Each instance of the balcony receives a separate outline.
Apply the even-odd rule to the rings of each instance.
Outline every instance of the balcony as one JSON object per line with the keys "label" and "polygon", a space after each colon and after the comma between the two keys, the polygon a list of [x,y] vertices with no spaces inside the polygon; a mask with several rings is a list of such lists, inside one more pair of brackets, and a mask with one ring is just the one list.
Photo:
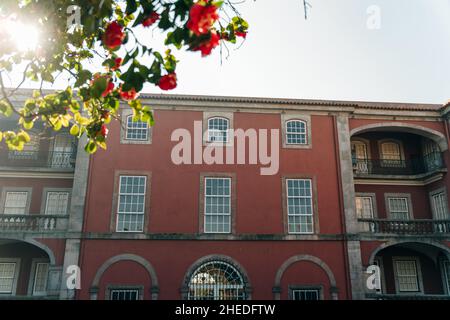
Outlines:
{"label": "balcony", "polygon": [[17,168],[43,168],[54,169],[73,170],[75,166],[76,152],[62,152],[52,151],[48,152],[32,151],[10,151],[8,152],[0,152],[0,167]]}
{"label": "balcony", "polygon": [[362,232],[367,232],[371,233],[384,234],[409,235],[433,235],[450,234],[450,220],[419,219],[415,220],[402,220],[380,219],[358,219],[361,225]]}
{"label": "balcony", "polygon": [[394,294],[367,294],[366,297],[367,299],[380,300],[450,300],[450,295],[440,295],[426,294],[416,295]]}
{"label": "balcony", "polygon": [[68,215],[45,215],[31,214],[23,215],[4,214],[0,214],[0,231],[5,232],[9,231],[16,232],[42,232],[63,231],[67,229],[68,221]]}
{"label": "balcony", "polygon": [[422,157],[405,160],[366,159],[353,159],[353,167],[355,174],[359,176],[372,175],[407,176],[425,174],[446,168],[445,167],[441,152],[434,152]]}

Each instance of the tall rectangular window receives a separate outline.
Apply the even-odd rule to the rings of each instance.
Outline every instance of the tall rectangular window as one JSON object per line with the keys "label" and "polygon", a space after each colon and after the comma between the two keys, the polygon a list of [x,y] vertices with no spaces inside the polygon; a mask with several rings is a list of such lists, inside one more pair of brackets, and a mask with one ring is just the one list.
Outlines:
{"label": "tall rectangular window", "polygon": [[116,230],[119,232],[142,232],[144,224],[145,202],[147,176],[120,176],[119,190],[117,223]]}
{"label": "tall rectangular window", "polygon": [[205,178],[205,180],[204,221],[204,233],[231,233],[231,178],[208,178]]}
{"label": "tall rectangular window", "polygon": [[408,201],[408,198],[404,197],[392,197],[388,198],[388,203],[390,215],[391,219],[404,220],[409,220],[410,218],[410,213]]}
{"label": "tall rectangular window", "polygon": [[287,204],[288,226],[288,232],[293,234],[304,233],[313,233],[313,215],[312,192],[311,179],[286,179],[287,189]]}
{"label": "tall rectangular window", "polygon": [[368,196],[357,196],[355,199],[356,203],[356,207],[357,217],[361,219],[372,219],[374,216],[373,212],[373,208],[372,197]]}
{"label": "tall rectangular window", "polygon": [[69,197],[69,192],[48,192],[47,194],[46,205],[45,214],[50,215],[62,215],[67,214],[68,205]]}
{"label": "tall rectangular window", "polygon": [[110,300],[138,300],[139,298],[139,290],[137,289],[112,289],[110,292]]}
{"label": "tall rectangular window", "polygon": [[7,192],[6,194],[4,208],[4,214],[26,214],[27,207],[28,193],[29,192]]}
{"label": "tall rectangular window", "polygon": [[127,123],[125,139],[128,140],[139,140],[144,141],[148,140],[148,136],[149,132],[148,124],[146,122],[138,121],[133,121],[133,116],[128,116],[127,119]]}
{"label": "tall rectangular window", "polygon": [[12,263],[9,262],[5,263],[0,263],[0,293],[12,294],[13,290],[14,282],[16,270],[16,263],[10,262]]}
{"label": "tall rectangular window", "polygon": [[395,265],[395,269],[398,287],[398,292],[416,292],[420,291],[419,287],[418,274],[416,260],[394,260]]}
{"label": "tall rectangular window", "polygon": [[434,212],[435,219],[440,220],[444,220],[448,219],[448,210],[446,193],[444,192],[437,192],[439,193],[432,194],[431,199],[432,197],[432,208]]}
{"label": "tall rectangular window", "polygon": [[46,295],[47,287],[47,283],[49,267],[49,263],[36,263],[35,266],[34,278],[33,289],[33,295]]}

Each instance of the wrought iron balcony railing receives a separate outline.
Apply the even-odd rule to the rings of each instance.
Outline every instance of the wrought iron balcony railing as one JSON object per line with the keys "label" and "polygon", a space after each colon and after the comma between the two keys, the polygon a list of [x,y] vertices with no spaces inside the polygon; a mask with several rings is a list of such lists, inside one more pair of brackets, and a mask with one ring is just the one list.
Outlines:
{"label": "wrought iron balcony railing", "polygon": [[379,175],[413,175],[426,173],[445,168],[441,152],[434,152],[422,157],[405,160],[374,159],[353,159],[353,164],[354,172],[359,175],[372,175],[370,174]]}
{"label": "wrought iron balcony railing", "polygon": [[14,214],[0,214],[0,231],[14,231],[21,232],[25,231],[36,232],[63,231],[67,229],[68,223],[68,215],[49,215],[27,214],[20,215]]}
{"label": "wrought iron balcony railing", "polygon": [[448,234],[450,233],[450,220],[419,219],[415,220],[402,220],[380,219],[358,219],[361,225],[361,231],[363,232],[387,234],[414,235]]}
{"label": "wrought iron balcony railing", "polygon": [[367,299],[382,300],[450,300],[450,295],[446,295],[426,294],[367,294],[366,297]]}
{"label": "wrought iron balcony railing", "polygon": [[76,152],[66,152],[50,151],[46,152],[42,151],[8,151],[6,152],[0,152],[0,167],[9,167],[32,168],[42,168],[65,169],[71,169],[75,168]]}

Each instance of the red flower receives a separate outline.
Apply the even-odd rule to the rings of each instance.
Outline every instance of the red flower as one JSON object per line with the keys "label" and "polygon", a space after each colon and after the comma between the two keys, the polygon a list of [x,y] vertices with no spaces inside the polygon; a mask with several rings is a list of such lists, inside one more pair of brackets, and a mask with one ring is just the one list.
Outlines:
{"label": "red flower", "polygon": [[123,59],[119,57],[114,60],[115,61],[115,65],[110,69],[113,71],[115,71],[119,69],[122,63]]}
{"label": "red flower", "polygon": [[123,32],[123,28],[122,26],[117,23],[119,22],[114,21],[108,25],[103,36],[103,41],[106,47],[107,47],[112,50],[120,46],[125,38],[125,33]]}
{"label": "red flower", "polygon": [[214,23],[216,21],[220,18],[217,12],[217,7],[214,5],[201,5],[197,3],[192,6],[190,10],[189,19],[187,24],[187,28],[189,29],[197,35],[206,34],[210,29]]}
{"label": "red flower", "polygon": [[142,23],[142,24],[144,27],[148,27],[152,25],[158,20],[159,20],[160,16],[157,12],[152,12]]}
{"label": "red flower", "polygon": [[120,95],[122,99],[127,100],[135,100],[138,95],[138,94],[134,88],[133,88],[128,91],[122,91],[122,86],[120,89]]}
{"label": "red flower", "polygon": [[177,78],[175,73],[170,73],[170,74],[163,76],[159,81],[158,86],[163,90],[171,90],[176,88],[177,84]]}
{"label": "red flower", "polygon": [[210,39],[202,43],[197,47],[193,50],[196,51],[201,51],[202,55],[202,57],[208,56],[216,46],[218,46],[220,38],[220,36],[213,30],[212,32],[211,30],[211,35]]}
{"label": "red flower", "polygon": [[106,89],[104,91],[101,96],[104,97],[108,96],[114,89],[114,83],[112,82],[111,81],[109,76],[107,75],[102,75],[98,73],[97,72],[94,76],[94,78],[91,82],[91,86],[93,86],[98,79],[102,79],[102,78],[106,79],[107,83]]}
{"label": "red flower", "polygon": [[107,127],[104,125],[102,125],[101,127],[100,134],[105,137],[106,137],[109,131]]}
{"label": "red flower", "polygon": [[235,34],[237,37],[241,37],[245,39],[247,35],[247,33],[245,32],[241,32],[237,31],[239,32],[235,32]]}

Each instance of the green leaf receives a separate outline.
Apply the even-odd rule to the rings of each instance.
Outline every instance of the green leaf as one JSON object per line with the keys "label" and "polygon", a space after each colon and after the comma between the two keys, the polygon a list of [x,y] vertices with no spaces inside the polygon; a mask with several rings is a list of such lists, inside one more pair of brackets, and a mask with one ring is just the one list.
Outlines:
{"label": "green leaf", "polygon": [[89,153],[90,154],[92,154],[96,152],[97,150],[97,146],[95,142],[91,141],[90,141],[86,144],[85,149],[85,151]]}
{"label": "green leaf", "polygon": [[127,15],[129,15],[133,13],[137,10],[137,4],[136,0],[127,0],[127,4],[126,9],[125,11]]}
{"label": "green leaf", "polygon": [[74,136],[77,136],[79,134],[80,130],[79,126],[76,124],[75,124],[71,127],[70,132],[70,134]]}

